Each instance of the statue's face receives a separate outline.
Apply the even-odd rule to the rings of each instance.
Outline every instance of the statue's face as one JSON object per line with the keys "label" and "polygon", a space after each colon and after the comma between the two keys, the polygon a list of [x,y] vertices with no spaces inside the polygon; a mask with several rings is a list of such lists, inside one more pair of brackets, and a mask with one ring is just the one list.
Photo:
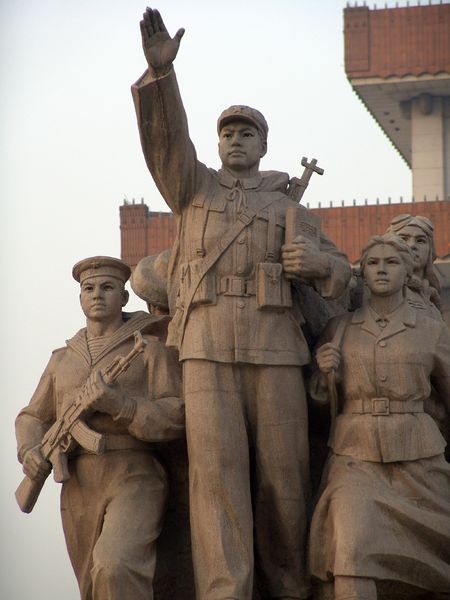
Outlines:
{"label": "statue's face", "polygon": [[106,276],[98,276],[85,279],[81,285],[80,298],[81,306],[86,318],[95,321],[108,321],[115,318],[121,314],[122,307],[126,304],[127,298],[127,293],[124,289],[122,282],[115,278]]}
{"label": "statue's face", "polygon": [[411,249],[414,257],[415,265],[415,270],[419,271],[425,268],[427,264],[430,251],[430,242],[428,237],[419,227],[412,225],[408,225],[397,232],[397,235],[403,239]]}
{"label": "statue's face", "polygon": [[237,120],[226,124],[221,130],[219,136],[219,153],[223,166],[232,171],[238,171],[251,172],[258,169],[260,160],[266,151],[266,144],[261,138],[256,127],[245,121]]}
{"label": "statue's face", "polygon": [[401,256],[391,245],[385,244],[380,244],[371,248],[368,253],[364,269],[364,278],[370,290],[374,295],[387,296],[394,294],[403,288],[407,274],[407,270]]}

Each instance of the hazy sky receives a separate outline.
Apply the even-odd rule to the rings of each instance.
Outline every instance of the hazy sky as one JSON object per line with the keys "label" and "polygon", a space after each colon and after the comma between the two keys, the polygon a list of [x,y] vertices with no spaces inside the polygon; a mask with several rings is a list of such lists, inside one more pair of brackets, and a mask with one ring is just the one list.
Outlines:
{"label": "hazy sky", "polygon": [[[133,0],[76,0],[1,0],[0,5],[0,99],[1,265],[4,282],[2,300],[2,388],[1,449],[4,467],[0,502],[2,558],[0,562],[0,596],[8,600],[76,600],[77,587],[67,558],[59,518],[58,485],[49,480],[32,515],[21,515],[12,495],[22,476],[15,456],[14,417],[29,400],[52,350],[64,344],[83,324],[76,283],[71,278],[72,264],[84,257],[100,254],[120,256],[119,208],[124,197],[144,199],[153,210],[165,210],[142,158],[129,86],[145,70],[138,23],[146,4]],[[312,204],[393,197],[412,195],[410,171],[352,91],[343,69],[342,10],[345,4],[340,0],[257,0],[197,1],[165,0],[158,6],[172,35],[180,26],[187,28],[175,66],[199,159],[211,166],[218,167],[215,127],[217,117],[223,108],[238,103],[253,105],[264,113],[270,126],[268,153],[261,168],[278,169],[299,176],[301,156],[316,157],[326,174],[314,177],[304,198]],[[132,310],[144,307],[136,298],[129,303]]]}

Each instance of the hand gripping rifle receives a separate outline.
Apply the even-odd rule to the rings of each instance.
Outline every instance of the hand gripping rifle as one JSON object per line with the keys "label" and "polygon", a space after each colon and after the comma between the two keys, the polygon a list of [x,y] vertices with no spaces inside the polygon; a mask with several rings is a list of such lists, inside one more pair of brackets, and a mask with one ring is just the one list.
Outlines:
{"label": "hand gripping rifle", "polygon": [[[76,442],[90,453],[99,454],[103,453],[105,448],[105,439],[103,435],[89,428],[82,419],[87,410],[84,404],[84,397],[86,393],[86,389],[84,385],[77,398],[54,423],[46,433],[41,442],[40,450],[43,457],[52,464],[55,481],[61,483],[67,481],[70,477],[67,454]],[[127,370],[131,363],[145,349],[146,343],[139,331],[134,331],[135,340],[134,347],[125,357],[117,356],[108,367],[101,371],[104,382],[108,385],[114,382],[120,374]],[[49,473],[43,476],[35,479],[25,476],[15,492],[16,499],[21,510],[26,513],[31,513]]]}
{"label": "hand gripping rifle", "polygon": [[[339,400],[336,383],[336,370],[331,370],[327,375],[327,385],[330,404],[330,435],[333,437],[339,409]],[[344,315],[342,315],[331,343],[340,350],[342,345],[343,338],[348,324],[352,315],[349,312]]]}

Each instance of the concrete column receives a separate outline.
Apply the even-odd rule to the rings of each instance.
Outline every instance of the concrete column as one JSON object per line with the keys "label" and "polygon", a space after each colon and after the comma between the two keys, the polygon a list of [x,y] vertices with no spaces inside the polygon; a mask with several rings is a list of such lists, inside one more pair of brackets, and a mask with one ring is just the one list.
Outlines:
{"label": "concrete column", "polygon": [[413,192],[416,201],[431,200],[447,200],[450,193],[449,183],[450,159],[450,125],[447,113],[447,98],[423,94],[411,100],[411,142],[412,158]]}

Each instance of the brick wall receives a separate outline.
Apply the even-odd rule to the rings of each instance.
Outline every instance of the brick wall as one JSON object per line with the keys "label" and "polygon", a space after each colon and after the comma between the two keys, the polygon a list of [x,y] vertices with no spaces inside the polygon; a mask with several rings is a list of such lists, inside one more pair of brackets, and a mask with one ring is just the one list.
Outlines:
{"label": "brick wall", "polygon": [[[435,228],[435,239],[437,255],[441,258],[450,254],[450,201],[433,201],[411,203],[321,208],[310,210],[320,216],[323,230],[348,257],[351,262],[357,261],[364,246],[370,237],[384,232],[393,217],[403,213],[422,215],[431,219]],[[143,256],[155,254],[171,247],[176,234],[176,219],[172,213],[164,213],[150,212],[145,204],[120,206],[121,240],[121,258],[133,268]]]}
{"label": "brick wall", "polygon": [[344,8],[345,56],[345,70],[349,78],[382,77],[397,76],[429,74],[436,75],[441,72],[450,73],[450,3],[443,4],[369,10],[368,6]]}

